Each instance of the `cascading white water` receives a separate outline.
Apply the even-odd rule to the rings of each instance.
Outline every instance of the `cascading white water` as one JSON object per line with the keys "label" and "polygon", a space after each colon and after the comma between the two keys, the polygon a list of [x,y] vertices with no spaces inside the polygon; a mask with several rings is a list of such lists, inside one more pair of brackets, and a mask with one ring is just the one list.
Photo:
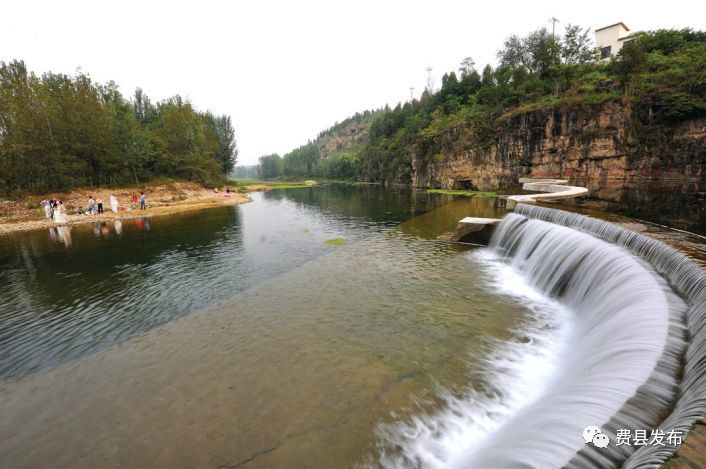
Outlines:
{"label": "cascading white water", "polygon": [[[682,306],[669,289],[648,266],[639,262],[627,251],[586,234],[564,227],[510,213],[498,229],[490,248],[503,256],[534,285],[547,295],[558,298],[573,314],[574,333],[551,385],[537,403],[521,410],[505,426],[503,432],[488,445],[460,462],[459,467],[563,467],[586,445],[581,436],[582,429],[589,425],[596,425],[613,438],[615,429],[606,424],[651,376],[666,346],[669,327],[669,302]],[[675,315],[684,308],[676,307]]]}
{"label": "cascading white water", "polygon": [[[672,429],[685,435],[696,421],[702,419],[706,409],[706,272],[682,253],[658,241],[624,229],[612,224],[585,216],[547,208],[525,205],[518,205],[515,212],[530,218],[539,219],[585,232],[610,243],[624,247],[654,268],[687,303],[684,315],[672,314],[670,318],[670,332],[668,344],[650,379],[610,422],[613,428],[631,428],[625,423],[632,424],[634,428],[648,428],[648,426],[634,427],[635,422],[657,422],[653,425],[665,429]],[[649,445],[640,447],[612,446],[602,455],[589,445],[571,461],[570,466],[584,467],[600,461],[604,467],[609,460],[612,465],[622,464],[625,468],[657,467],[676,451],[677,445],[668,442],[665,446]],[[666,418],[656,412],[660,405],[669,413]],[[675,379],[679,382],[672,386]]]}
{"label": "cascading white water", "polygon": [[482,370],[472,386],[460,398],[442,389],[438,392],[446,405],[445,410],[433,415],[418,414],[411,421],[381,426],[378,431],[382,444],[382,465],[389,468],[410,467],[425,467],[442,468],[461,457],[470,444],[479,445],[486,441],[510,418],[519,410],[537,399],[546,387],[561,360],[561,354],[568,346],[568,338],[571,332],[569,311],[531,286],[521,274],[502,262],[491,251],[483,250],[476,253],[475,258],[484,268],[489,288],[501,294],[511,296],[528,307],[528,315],[516,329],[513,340],[505,342],[495,341],[489,343],[485,357],[480,358]]}
{"label": "cascading white water", "polygon": [[[470,390],[461,398],[446,396],[447,408],[434,415],[420,415],[411,422],[382,427],[382,464],[386,466],[459,467],[606,467],[656,465],[674,452],[674,447],[624,446],[599,449],[584,443],[581,430],[589,425],[599,426],[614,442],[617,429],[649,429],[659,427],[686,431],[705,407],[703,388],[704,360],[704,273],[674,250],[658,242],[597,220],[564,212],[520,205],[516,214],[509,214],[498,227],[488,251],[474,255],[501,259],[524,283],[547,297],[543,300],[524,295],[540,313],[524,327],[533,334],[526,347],[514,342],[497,346],[486,364],[486,392]],[[688,335],[692,342],[686,354],[686,374],[679,383]],[[665,276],[669,285],[655,271]],[[508,281],[507,275],[496,278]]]}

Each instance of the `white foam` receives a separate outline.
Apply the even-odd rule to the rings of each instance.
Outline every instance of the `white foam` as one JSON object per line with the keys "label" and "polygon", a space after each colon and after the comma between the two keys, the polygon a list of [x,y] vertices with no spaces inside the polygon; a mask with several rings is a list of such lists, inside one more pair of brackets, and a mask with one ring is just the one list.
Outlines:
{"label": "white foam", "polygon": [[[477,390],[470,387],[460,399],[442,388],[439,392],[445,403],[444,409],[432,415],[416,415],[411,421],[379,426],[378,432],[381,438],[382,464],[387,467],[416,466],[438,468],[452,465],[482,446],[494,433],[502,431],[503,425],[520,409],[538,399],[550,384],[570,332],[570,312],[559,303],[549,299],[530,285],[512,266],[504,264],[489,249],[473,252],[473,259],[484,267],[489,288],[503,295],[512,297],[525,304],[528,310],[527,316],[515,333],[515,341],[495,341],[489,344],[488,356],[483,358],[479,380],[484,384]],[[401,451],[389,449],[398,447]]]}
{"label": "white foam", "polygon": [[[473,255],[487,270],[491,288],[501,294],[510,295],[526,305],[529,311],[526,322],[519,327],[516,336],[524,339],[493,344],[484,359],[480,390],[471,386],[460,398],[440,390],[445,402],[443,409],[431,415],[421,413],[405,422],[379,426],[381,464],[388,467],[481,467],[506,468],[527,467],[556,468],[565,466],[585,445],[581,433],[587,425],[601,426],[609,422],[650,377],[666,345],[669,314],[665,288],[652,270],[625,250],[578,231],[509,213],[498,227],[489,249]],[[561,304],[547,297],[561,298]]]}

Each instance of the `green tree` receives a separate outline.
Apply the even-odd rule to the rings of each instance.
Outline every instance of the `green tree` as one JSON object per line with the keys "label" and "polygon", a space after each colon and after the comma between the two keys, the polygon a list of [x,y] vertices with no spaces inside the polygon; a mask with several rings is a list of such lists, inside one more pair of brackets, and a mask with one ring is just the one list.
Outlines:
{"label": "green tree", "polygon": [[287,176],[304,177],[312,177],[314,168],[320,157],[320,154],[317,146],[310,142],[308,144],[298,148],[287,154],[282,159],[282,174]]}
{"label": "green tree", "polygon": [[150,98],[144,93],[142,89],[138,87],[135,91],[134,97],[132,103],[134,114],[140,123],[147,124],[153,121],[156,116],[156,109],[152,104]]}
{"label": "green tree", "polygon": [[45,72],[40,78],[29,72],[21,60],[8,63],[0,62],[0,185],[5,192],[66,190],[75,186],[130,183],[141,183],[157,176],[175,177],[211,183],[218,181],[231,169],[237,155],[234,132],[230,119],[226,115],[215,118],[209,113],[200,113],[177,95],[155,106],[139,88],[131,102],[125,99],[114,82],[96,84],[86,75],[79,73],[73,76]]}
{"label": "green tree", "polygon": [[462,80],[472,73],[476,72],[475,67],[475,61],[471,57],[467,57],[463,59],[460,65],[459,72]]}
{"label": "green tree", "polygon": [[494,71],[491,65],[487,64],[484,68],[482,73],[482,77],[481,81],[484,86],[491,86],[493,85],[495,80],[494,75]]}
{"label": "green tree", "polygon": [[218,146],[217,157],[221,164],[222,171],[224,175],[230,174],[236,165],[238,152],[236,142],[235,133],[230,116],[225,115],[214,117],[209,114],[213,121],[218,141]]}
{"label": "green tree", "polygon": [[260,177],[258,170],[258,165],[248,165],[246,166],[236,166],[234,170],[234,177],[240,179],[255,179]]}
{"label": "green tree", "polygon": [[503,49],[499,50],[497,54],[501,64],[512,69],[523,69],[530,74],[535,74],[543,77],[548,76],[551,67],[559,63],[559,44],[555,37],[544,28],[540,28],[524,37],[520,37],[516,35],[512,35],[505,41]]}
{"label": "green tree", "polygon": [[585,30],[578,26],[568,24],[566,28],[561,42],[559,48],[562,62],[566,64],[587,64],[596,61],[597,56],[595,48],[592,45],[592,41],[590,37],[590,29],[586,28]]}
{"label": "green tree", "polygon": [[266,180],[278,178],[281,174],[282,168],[282,161],[281,157],[277,154],[272,154],[259,157],[259,163],[258,167],[259,173],[259,177]]}

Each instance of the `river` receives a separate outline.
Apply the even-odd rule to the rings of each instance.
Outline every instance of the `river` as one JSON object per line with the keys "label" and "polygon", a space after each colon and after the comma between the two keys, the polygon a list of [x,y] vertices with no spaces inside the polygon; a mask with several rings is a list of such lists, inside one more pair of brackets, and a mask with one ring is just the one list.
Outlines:
{"label": "river", "polygon": [[442,405],[436,389],[461,390],[493,339],[507,339],[528,308],[515,297],[493,294],[487,269],[480,262],[469,262],[469,248],[433,241],[433,237],[451,228],[465,215],[494,216],[493,198],[459,198],[371,186],[333,185],[255,193],[252,203],[164,217],[75,227],[63,233],[54,230],[14,234],[0,239],[2,298],[0,305],[0,413],[0,466],[107,467],[125,466],[228,467],[251,459],[255,467],[290,466],[348,466],[376,458],[380,429],[424,408]]}
{"label": "river", "polygon": [[[254,193],[252,203],[166,216],[13,234],[0,238],[0,284],[0,467],[378,467],[463,465],[479,449],[502,446],[503,428],[525,408],[537,408],[555,389],[548,383],[580,372],[566,361],[592,333],[601,345],[613,334],[638,334],[640,328],[583,326],[581,305],[553,300],[542,282],[552,278],[551,253],[530,262],[519,256],[509,265],[490,249],[439,242],[434,237],[453,228],[462,216],[503,217],[492,197],[460,197],[367,185],[328,185]],[[612,318],[613,298],[635,295],[657,308],[653,335],[663,334],[666,323],[656,277],[625,256],[616,254],[595,260],[640,270],[634,276],[657,300],[645,300],[637,288],[626,284],[626,292],[594,293],[602,311]],[[681,245],[703,260],[703,239],[623,217],[602,214],[619,223]],[[535,223],[526,225],[547,232],[545,250],[561,245],[567,256],[593,256],[600,248],[584,248],[586,255],[573,247],[581,235]],[[628,390],[645,377],[631,376],[629,362],[625,371],[614,370],[612,380]],[[571,421],[567,439],[583,447],[577,421]],[[636,339],[615,337],[616,348]]]}

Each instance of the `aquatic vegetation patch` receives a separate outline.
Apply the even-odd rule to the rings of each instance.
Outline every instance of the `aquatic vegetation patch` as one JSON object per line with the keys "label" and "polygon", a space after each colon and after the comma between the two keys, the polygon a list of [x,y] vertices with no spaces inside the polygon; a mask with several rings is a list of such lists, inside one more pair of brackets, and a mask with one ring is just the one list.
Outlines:
{"label": "aquatic vegetation patch", "polygon": [[300,183],[287,183],[289,184],[284,184],[272,185],[270,186],[272,190],[279,189],[287,189],[304,188],[311,187],[311,186],[306,184]]}
{"label": "aquatic vegetation patch", "polygon": [[338,238],[334,238],[324,241],[324,244],[329,245],[344,245],[347,243],[347,239],[340,237],[336,237]]}
{"label": "aquatic vegetation patch", "polygon": [[470,190],[456,190],[434,189],[427,190],[428,193],[441,194],[457,195],[466,196],[491,197],[497,196],[497,192],[474,191]]}

